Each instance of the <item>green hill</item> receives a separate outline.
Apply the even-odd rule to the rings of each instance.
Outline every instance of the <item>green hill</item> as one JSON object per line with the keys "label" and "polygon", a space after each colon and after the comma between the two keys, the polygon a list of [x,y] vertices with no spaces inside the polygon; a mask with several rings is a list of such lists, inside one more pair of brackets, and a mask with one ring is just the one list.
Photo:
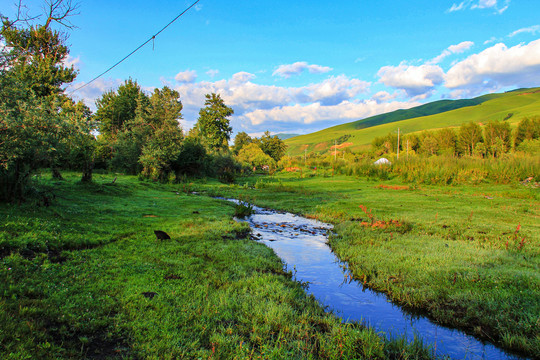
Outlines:
{"label": "green hill", "polygon": [[286,140],[289,155],[298,155],[306,151],[323,153],[329,150],[336,143],[355,150],[367,147],[375,137],[385,135],[400,128],[402,133],[409,133],[432,129],[448,127],[456,127],[471,121],[480,123],[484,123],[490,120],[505,120],[514,125],[526,116],[540,115],[540,88],[533,88],[529,89],[520,89],[504,93],[490,94],[471,99],[455,100],[440,100],[405,110],[399,110],[328,128],[314,133],[298,136]]}

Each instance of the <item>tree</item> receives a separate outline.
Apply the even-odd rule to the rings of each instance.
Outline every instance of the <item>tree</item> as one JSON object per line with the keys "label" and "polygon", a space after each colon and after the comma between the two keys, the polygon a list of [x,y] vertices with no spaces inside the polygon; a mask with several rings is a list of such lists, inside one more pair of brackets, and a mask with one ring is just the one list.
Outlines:
{"label": "tree", "polygon": [[271,136],[269,131],[266,131],[259,141],[260,147],[262,151],[273,159],[277,162],[282,158],[285,153],[287,147],[285,143],[280,139],[276,136]]}
{"label": "tree", "polygon": [[54,0],[46,3],[45,13],[46,19],[43,24],[31,24],[40,17],[31,18],[23,15],[23,5],[19,3],[18,17],[13,21],[2,15],[2,27],[0,33],[0,42],[5,43],[0,50],[0,179],[2,193],[0,197],[4,200],[21,199],[26,191],[31,174],[41,166],[54,164],[54,159],[57,159],[62,140],[69,130],[69,124],[61,108],[62,101],[67,98],[61,86],[75,80],[76,72],[73,68],[63,65],[70,51],[65,44],[66,38],[65,34],[50,28],[53,22],[63,25],[69,24],[66,19],[72,15],[75,8],[70,1]]}
{"label": "tree", "polygon": [[517,148],[523,141],[528,140],[532,140],[540,138],[540,117],[537,116],[532,118],[523,118],[519,123],[515,131],[514,142],[514,146]]}
{"label": "tree", "polygon": [[456,151],[457,136],[454,130],[450,128],[445,128],[435,131],[433,135],[437,142],[438,148],[438,153],[441,154],[455,155]]}
{"label": "tree", "polygon": [[478,143],[483,143],[482,129],[477,123],[469,122],[461,125],[459,130],[457,143],[458,149],[462,155],[472,156],[476,147]]}
{"label": "tree", "polygon": [[256,143],[252,143],[244,146],[239,152],[237,159],[241,162],[249,165],[255,167],[261,168],[266,165],[268,166],[275,167],[275,160],[271,157],[262,151],[262,150]]}
{"label": "tree", "polygon": [[97,109],[95,116],[100,126],[99,132],[106,138],[111,140],[115,140],[119,132],[124,130],[127,123],[135,118],[136,114],[137,108],[144,110],[148,107],[150,102],[148,98],[141,89],[137,82],[130,78],[123,83],[116,91],[111,90],[104,93],[96,102]]}
{"label": "tree", "polygon": [[484,129],[484,135],[486,150],[486,152],[494,157],[498,157],[509,150],[511,146],[511,130],[510,126],[507,122],[495,121],[489,121],[486,125]]}
{"label": "tree", "polygon": [[228,148],[228,143],[232,130],[228,117],[234,114],[233,109],[225,105],[219,94],[212,93],[206,95],[205,107],[199,111],[199,117],[196,125],[200,137],[205,144],[213,151],[221,151]]}
{"label": "tree", "polygon": [[254,140],[245,132],[240,132],[235,136],[233,149],[232,150],[235,155],[238,155],[239,151],[246,145],[252,143]]}

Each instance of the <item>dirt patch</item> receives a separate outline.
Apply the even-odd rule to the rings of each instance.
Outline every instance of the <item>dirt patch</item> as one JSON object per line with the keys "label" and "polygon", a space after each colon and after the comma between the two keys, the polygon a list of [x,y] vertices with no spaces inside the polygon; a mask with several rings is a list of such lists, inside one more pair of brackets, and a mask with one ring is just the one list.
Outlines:
{"label": "dirt patch", "polygon": [[150,214],[146,214],[144,215],[143,216],[143,217],[148,218],[157,218],[158,216]]}
{"label": "dirt patch", "polygon": [[390,185],[385,185],[381,184],[374,187],[377,188],[394,190],[408,190],[410,189],[409,186]]}
{"label": "dirt patch", "polygon": [[286,170],[284,171],[291,172],[297,172],[301,170],[299,167],[288,167],[284,169]]}
{"label": "dirt patch", "polygon": [[315,146],[315,150],[323,150],[327,148],[328,147],[328,143],[327,142],[324,142],[320,143],[316,145]]}
{"label": "dirt patch", "polygon": [[348,147],[354,145],[352,142],[347,142],[345,143],[344,143],[337,145],[332,146],[331,149],[340,149]]}

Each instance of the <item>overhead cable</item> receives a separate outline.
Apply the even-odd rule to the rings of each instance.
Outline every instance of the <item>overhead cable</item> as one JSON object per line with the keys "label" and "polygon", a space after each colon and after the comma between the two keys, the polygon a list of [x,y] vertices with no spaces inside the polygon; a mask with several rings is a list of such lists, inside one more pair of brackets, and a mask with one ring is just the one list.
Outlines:
{"label": "overhead cable", "polygon": [[97,76],[88,82],[79,87],[69,93],[73,93],[87,86],[107,73],[124,61],[143,47],[151,41],[154,41],[157,36],[178,19],[197,4],[201,0],[197,0],[191,5],[181,13],[155,34],[119,61]]}

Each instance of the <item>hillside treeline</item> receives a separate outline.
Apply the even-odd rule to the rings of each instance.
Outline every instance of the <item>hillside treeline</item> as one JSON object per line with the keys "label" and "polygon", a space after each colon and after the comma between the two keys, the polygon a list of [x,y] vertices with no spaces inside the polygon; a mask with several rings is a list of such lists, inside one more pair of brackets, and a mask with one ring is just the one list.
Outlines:
{"label": "hillside treeline", "polygon": [[[514,150],[527,152],[531,153],[539,144],[536,140],[540,138],[540,117],[522,118],[514,131],[506,121],[490,121],[483,127],[473,122],[463,124],[457,129],[450,128],[428,131],[424,131],[419,134],[407,134],[401,137],[399,144],[399,150],[402,154],[447,155],[462,157],[466,156],[485,157],[500,157]],[[372,150],[375,155],[394,154],[398,153],[398,134],[390,133],[385,136],[375,138],[372,142]]]}

